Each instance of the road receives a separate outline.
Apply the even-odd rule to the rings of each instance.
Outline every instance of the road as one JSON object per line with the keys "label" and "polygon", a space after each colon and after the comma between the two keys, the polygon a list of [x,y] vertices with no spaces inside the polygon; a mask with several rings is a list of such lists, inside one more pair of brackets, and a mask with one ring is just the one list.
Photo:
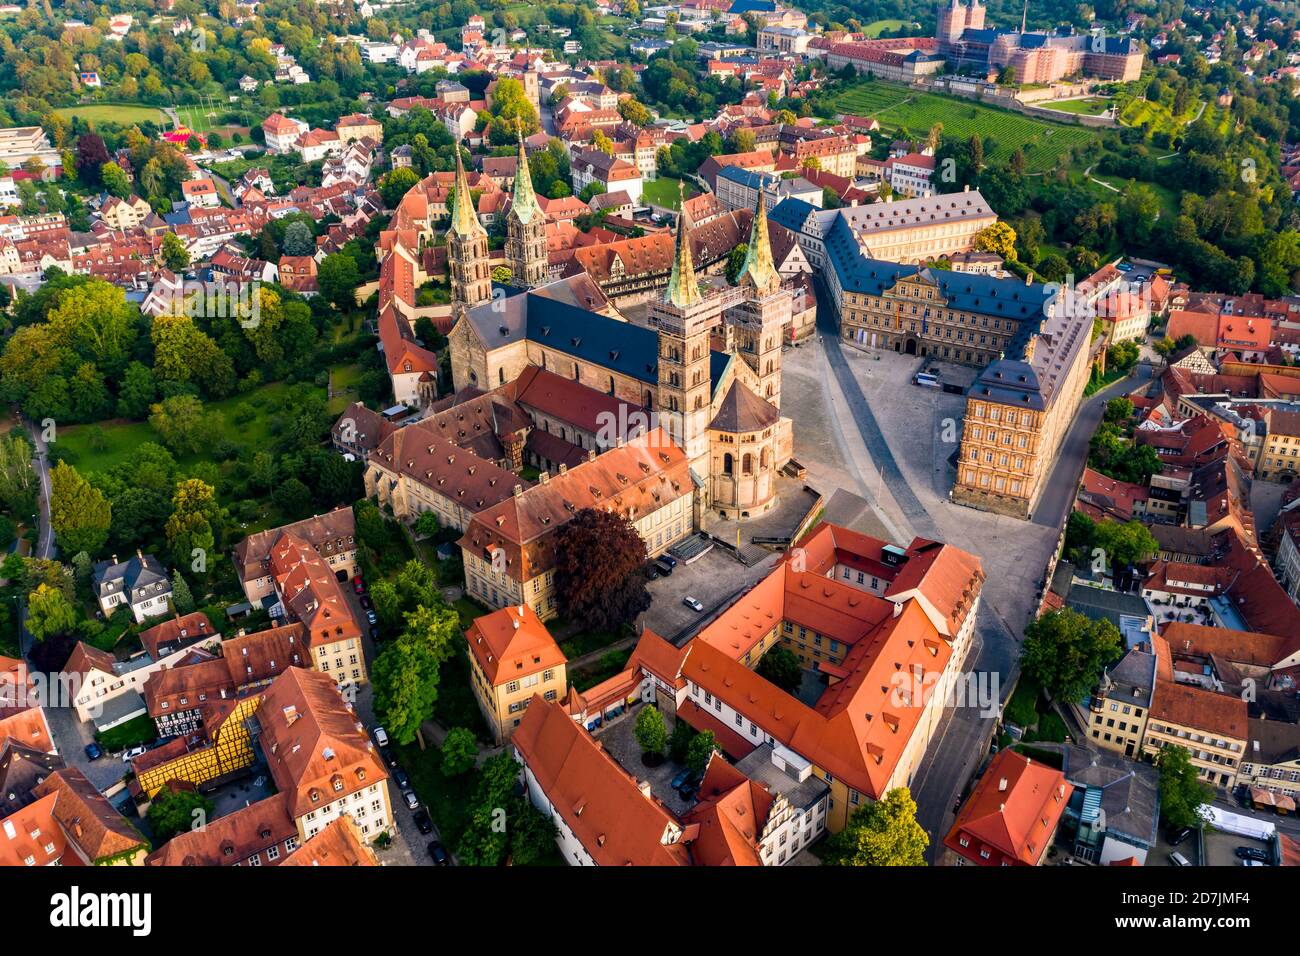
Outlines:
{"label": "road", "polygon": [[[48,462],[48,446],[37,423],[24,418],[24,423],[35,450],[32,465],[40,483],[38,520],[39,524],[38,540],[33,556],[49,560],[58,556],[52,526],[50,508],[51,485]],[[30,650],[33,640],[26,627],[27,613],[26,600],[20,601],[20,653],[25,658]]]}

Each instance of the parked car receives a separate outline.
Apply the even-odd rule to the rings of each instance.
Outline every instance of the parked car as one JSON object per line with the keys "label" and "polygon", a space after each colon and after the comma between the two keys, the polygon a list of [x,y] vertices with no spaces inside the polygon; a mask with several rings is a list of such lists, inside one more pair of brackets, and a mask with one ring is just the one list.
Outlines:
{"label": "parked car", "polygon": [[391,748],[384,746],[380,746],[380,752],[381,756],[385,763],[391,768],[397,767],[397,765],[395,756]]}
{"label": "parked car", "polygon": [[381,748],[389,746],[389,739],[385,729],[381,726],[374,727],[373,735],[376,742]]}
{"label": "parked car", "polygon": [[1241,866],[1252,867],[1261,867],[1266,866],[1266,864],[1256,860],[1246,859],[1241,862]]}
{"label": "parked car", "polygon": [[436,866],[449,866],[451,862],[449,855],[441,843],[437,842],[431,842],[427,848],[430,856]]}
{"label": "parked car", "polygon": [[409,809],[414,811],[420,809],[420,802],[418,797],[412,790],[403,790],[402,795]]}
{"label": "parked car", "polygon": [[691,772],[688,768],[681,771],[672,778],[671,783],[672,788],[676,790],[682,787],[691,776]]}
{"label": "parked car", "polygon": [[662,576],[667,576],[671,575],[673,571],[673,567],[662,560],[658,560],[654,563],[654,567]]}
{"label": "parked car", "polygon": [[377,614],[372,608],[366,611],[367,621],[372,625],[377,625]]}
{"label": "parked car", "polygon": [[1256,861],[1262,864],[1266,864],[1271,862],[1271,858],[1267,852],[1260,848],[1242,845],[1235,848],[1234,853],[1239,859]]}
{"label": "parked car", "polygon": [[380,630],[377,625],[372,625],[369,630],[370,636],[372,640],[377,640],[380,635]]}
{"label": "parked car", "polygon": [[353,578],[353,585],[355,593],[359,594],[363,594],[365,590],[362,576],[358,575]]}
{"label": "parked car", "polygon": [[96,742],[92,742],[85,745],[84,750],[86,757],[92,761],[100,759],[104,754],[101,748]]}
{"label": "parked car", "polygon": [[666,553],[661,555],[658,560],[666,564],[671,568],[675,569],[678,563],[677,559]]}
{"label": "parked car", "polygon": [[1190,861],[1180,853],[1175,851],[1169,854],[1169,859],[1172,864],[1176,866],[1183,867],[1191,866]]}
{"label": "parked car", "polygon": [[698,613],[703,612],[704,608],[703,604],[696,599],[690,596],[683,597],[682,603],[689,608]]}
{"label": "parked car", "polygon": [[677,791],[683,800],[690,800],[694,798],[698,792],[699,788],[699,783],[693,780],[690,780]]}
{"label": "parked car", "polygon": [[405,772],[400,768],[394,768],[393,777],[399,788],[403,790],[409,790],[411,785],[409,778]]}
{"label": "parked car", "polygon": [[364,609],[369,609],[373,606],[368,595],[362,594],[359,598],[359,604]]}
{"label": "parked car", "polygon": [[123,762],[128,764],[136,757],[146,753],[148,749],[146,746],[141,745],[139,746],[133,747],[126,751],[123,756]]}
{"label": "parked car", "polygon": [[415,813],[413,818],[416,826],[420,833],[424,835],[431,833],[433,829],[433,825],[428,812],[424,809],[420,809]]}
{"label": "parked car", "polygon": [[1181,845],[1193,833],[1193,828],[1189,827],[1183,827],[1169,831],[1167,837],[1168,843],[1174,847]]}

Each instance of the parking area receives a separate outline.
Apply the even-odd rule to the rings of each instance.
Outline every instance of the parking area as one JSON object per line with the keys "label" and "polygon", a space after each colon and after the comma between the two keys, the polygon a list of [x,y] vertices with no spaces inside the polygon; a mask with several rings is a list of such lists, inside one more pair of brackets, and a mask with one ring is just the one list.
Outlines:
{"label": "parking area", "polygon": [[[658,634],[670,640],[688,626],[703,625],[743,590],[750,587],[768,573],[781,557],[775,551],[756,565],[746,566],[725,550],[716,546],[691,564],[679,563],[671,575],[653,580],[648,586],[652,599],[651,607],[643,614],[642,623]],[[703,604],[704,612],[697,612],[685,606],[682,601],[688,595]]]}
{"label": "parking area", "polygon": [[1265,854],[1271,861],[1272,857],[1271,845],[1265,841],[1221,831],[1209,830],[1204,836],[1205,852],[1204,866],[1243,866],[1243,860],[1237,856],[1237,848],[1250,848]]}

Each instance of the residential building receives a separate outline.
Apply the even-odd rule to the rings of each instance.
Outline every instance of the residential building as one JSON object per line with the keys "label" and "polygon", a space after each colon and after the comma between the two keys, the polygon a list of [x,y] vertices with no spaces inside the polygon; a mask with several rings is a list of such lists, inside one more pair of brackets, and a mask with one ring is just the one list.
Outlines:
{"label": "residential building", "polygon": [[954,854],[956,865],[997,866],[1038,866],[1045,860],[1074,789],[1061,771],[1010,749],[996,753],[963,805],[943,844]]}
{"label": "residential building", "polygon": [[1154,758],[1166,747],[1178,746],[1187,750],[1193,766],[1203,781],[1220,788],[1229,789],[1235,785],[1246,750],[1248,731],[1247,704],[1243,699],[1158,677],[1142,749],[1144,756]]}
{"label": "residential building", "polygon": [[296,151],[298,140],[309,131],[309,126],[303,121],[287,117],[277,112],[270,115],[262,124],[262,128],[267,149],[273,153],[284,154]]}
{"label": "residential building", "polygon": [[1120,662],[1104,672],[1100,683],[1090,698],[1088,728],[1091,745],[1121,753],[1131,759],[1140,755],[1156,682],[1156,654],[1144,645],[1129,649]]}
{"label": "residential building", "polygon": [[372,844],[382,834],[391,833],[394,822],[385,766],[362,724],[329,676],[294,667],[282,673],[265,691],[255,716],[260,732],[259,744],[277,791],[285,795],[289,814],[298,828],[299,842],[305,843],[344,813],[354,819],[366,844]]}
{"label": "residential building", "polygon": [[480,709],[497,742],[507,740],[519,725],[530,702],[538,697],[548,701],[562,700],[567,692],[566,658],[536,613],[526,605],[506,607],[476,618],[465,634],[469,648],[470,684]]}
{"label": "residential building", "polygon": [[151,555],[146,556],[137,551],[136,555],[121,563],[114,554],[111,560],[97,563],[93,569],[92,578],[99,607],[106,617],[110,617],[118,606],[123,605],[129,608],[136,623],[171,612],[172,585],[163,566]]}
{"label": "residential building", "polygon": [[643,190],[642,172],[635,166],[596,149],[580,150],[571,160],[571,167],[574,193],[579,195],[590,185],[595,184],[601,192],[625,191],[634,203],[640,203]]}
{"label": "residential building", "polygon": [[1238,775],[1238,782],[1250,787],[1256,804],[1277,805],[1277,797],[1288,798],[1293,802],[1288,809],[1294,813],[1296,800],[1300,800],[1300,724],[1284,721],[1252,718],[1247,721],[1247,744]]}
{"label": "residential building", "polygon": [[0,820],[0,866],[128,866],[140,864],[149,850],[148,841],[125,819],[77,768],[65,768],[54,771],[33,790],[35,801]]}
{"label": "residential building", "polygon": [[316,550],[339,581],[346,581],[357,574],[354,509],[345,506],[323,514],[250,535],[236,545],[233,555],[245,595],[250,603],[261,604],[276,591],[270,561],[275,545],[282,536],[289,535],[300,538]]}

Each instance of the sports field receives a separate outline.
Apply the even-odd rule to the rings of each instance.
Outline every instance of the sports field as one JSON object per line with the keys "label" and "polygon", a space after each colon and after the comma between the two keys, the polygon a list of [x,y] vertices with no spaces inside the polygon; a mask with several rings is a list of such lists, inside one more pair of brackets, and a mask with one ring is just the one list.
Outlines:
{"label": "sports field", "polygon": [[155,107],[138,105],[100,104],[93,104],[60,108],[54,111],[59,115],[68,119],[78,117],[93,123],[116,123],[126,126],[148,122],[152,122],[163,127],[170,125],[162,111]]}
{"label": "sports field", "polygon": [[1005,161],[1017,147],[1023,151],[1028,172],[1043,172],[1057,167],[1063,154],[1096,138],[1099,132],[1088,128],[1043,120],[961,99],[930,93],[919,93],[906,87],[872,80],[861,80],[839,95],[834,102],[837,110],[848,114],[872,116],[893,133],[905,128],[912,137],[923,137],[934,124],[942,123],[944,137],[965,140],[976,133],[994,142],[986,145],[986,157],[992,161]]}

